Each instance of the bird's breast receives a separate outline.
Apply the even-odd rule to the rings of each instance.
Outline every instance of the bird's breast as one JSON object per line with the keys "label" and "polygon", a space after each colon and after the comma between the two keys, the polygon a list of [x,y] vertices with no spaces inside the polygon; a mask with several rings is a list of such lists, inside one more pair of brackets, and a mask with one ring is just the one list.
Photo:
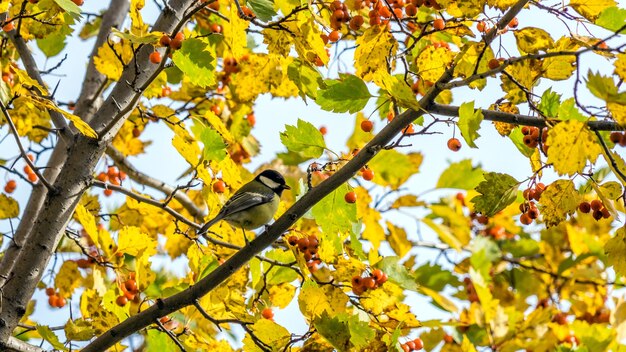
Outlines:
{"label": "bird's breast", "polygon": [[228,216],[225,220],[233,226],[239,228],[243,228],[247,230],[252,230],[260,227],[270,222],[279,207],[280,198],[275,196],[272,201],[232,215]]}

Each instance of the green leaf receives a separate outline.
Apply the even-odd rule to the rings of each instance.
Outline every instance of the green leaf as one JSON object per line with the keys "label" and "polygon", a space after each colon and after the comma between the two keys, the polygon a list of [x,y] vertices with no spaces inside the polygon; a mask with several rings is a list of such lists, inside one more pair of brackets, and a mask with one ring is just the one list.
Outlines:
{"label": "green leaf", "polygon": [[514,128],[512,132],[509,134],[509,138],[523,155],[530,158],[533,154],[536,149],[527,147],[523,141],[524,136],[521,131],[521,128]]}
{"label": "green leaf", "polygon": [[47,326],[45,326],[37,324],[36,329],[40,336],[54,347],[55,349],[63,351],[67,351],[68,349],[61,343],[60,342],[58,338],[51,329]]}
{"label": "green leaf", "polygon": [[315,126],[308,122],[300,119],[299,118],[296,126],[287,125],[285,131],[280,133],[280,137],[281,141],[289,151],[297,153],[304,157],[311,158],[317,158],[321,156],[326,147],[324,139],[322,134]]}
{"label": "green leaf", "polygon": [[290,151],[288,151],[284,153],[279,153],[277,154],[277,158],[281,159],[285,165],[290,165],[295,166],[312,158],[308,157],[305,157],[298,153]]}
{"label": "green leaf", "polygon": [[510,175],[491,172],[484,174],[486,180],[482,182],[476,187],[476,192],[482,193],[471,200],[471,201],[475,206],[475,210],[489,217],[502,210],[515,201],[518,189],[520,183]]}
{"label": "green leaf", "polygon": [[352,75],[342,74],[339,80],[325,80],[327,88],[318,91],[316,102],[318,103],[323,110],[332,111],[338,113],[348,112],[355,113],[363,109],[371,97],[369,90],[363,81],[356,76]]}
{"label": "green leaf", "polygon": [[474,111],[474,101],[470,102],[464,103],[459,107],[459,117],[458,126],[461,133],[466,142],[469,146],[473,148],[477,148],[474,142],[474,140],[481,136],[476,132],[480,129],[480,125],[483,119],[483,115],[480,109]]}
{"label": "green leaf", "polygon": [[589,69],[587,80],[587,87],[593,95],[608,102],[614,102],[622,104],[626,104],[626,93],[619,94],[617,86],[611,77],[603,76],[598,73],[593,73]]}
{"label": "green leaf", "polygon": [[346,317],[345,313],[335,316],[332,319],[325,311],[324,314],[319,318],[315,320],[313,324],[318,333],[323,337],[334,347],[339,351],[346,351],[350,350],[350,339],[351,339],[349,326]]}
{"label": "green leaf", "polygon": [[389,256],[385,257],[375,265],[375,268],[381,269],[385,273],[387,274],[390,281],[398,285],[404,289],[415,291],[418,287],[415,277],[411,275],[403,265],[399,263],[400,258],[395,256]]}
{"label": "green leaf", "polygon": [[[356,205],[348,203],[344,200],[345,194],[351,190],[347,184],[343,184],[312,207],[311,212],[316,221],[321,227],[323,232],[330,236],[336,235],[338,233],[347,233],[351,231],[353,223],[357,223],[356,209]],[[341,243],[337,244],[341,247]]]}
{"label": "green leaf", "polygon": [[200,141],[204,144],[204,148],[203,153],[204,160],[211,161],[221,161],[228,155],[226,150],[227,146],[219,133],[211,127],[206,127],[202,129],[200,136]]}
{"label": "green leaf", "polygon": [[377,154],[368,164],[369,168],[373,170],[376,175],[372,181],[382,186],[388,186],[393,189],[397,189],[413,175],[417,173],[423,160],[422,154],[418,153],[403,154],[393,149],[389,150],[384,150]]}
{"label": "green leaf", "polygon": [[80,19],[81,17],[81,11],[80,7],[76,5],[73,1],[69,0],[54,0],[55,3],[65,11],[73,18],[76,19]]}
{"label": "green leaf", "polygon": [[375,331],[371,328],[370,328],[368,322],[360,321],[358,315],[351,315],[348,320],[348,325],[350,333],[350,341],[355,348],[360,349],[369,345],[371,341],[375,336]]}
{"label": "green leaf", "polygon": [[172,59],[175,64],[185,75],[192,83],[200,87],[205,88],[215,84],[215,70],[216,62],[215,58],[206,42],[200,39],[191,38],[183,41],[182,48],[174,52]]}
{"label": "green leaf", "polygon": [[504,250],[508,252],[515,257],[527,257],[532,256],[539,253],[540,248],[537,241],[527,238],[523,238],[515,241],[505,241],[502,246]]}
{"label": "green leaf", "polygon": [[[605,28],[613,32],[618,32],[616,31],[623,27],[626,22],[626,10],[613,6],[604,9],[600,14],[595,23],[600,26]],[[622,29],[622,34],[624,31]]]}
{"label": "green leaf", "polygon": [[146,341],[146,345],[145,352],[152,352],[173,351],[178,349],[178,348],[171,338],[165,333],[157,330],[152,329],[147,331]]}
{"label": "green leaf", "polygon": [[559,119],[564,120],[564,121],[569,120],[586,121],[587,119],[578,109],[576,106],[575,99],[573,98],[569,98],[564,101],[558,108],[558,115]]}
{"label": "green leaf", "polygon": [[248,0],[246,4],[250,7],[260,20],[267,22],[271,20],[273,16],[277,15],[274,9],[274,1],[268,0]]}
{"label": "green leaf", "polygon": [[416,277],[417,282],[420,286],[424,286],[436,291],[442,291],[447,284],[455,287],[460,285],[460,282],[457,277],[453,275],[451,271],[445,270],[439,265],[431,265],[428,263],[416,269],[414,273]]}
{"label": "green leaf", "polygon": [[38,39],[36,41],[38,47],[44,54],[48,58],[58,55],[65,48],[66,44],[66,38],[72,31],[69,26],[63,26],[60,30],[50,34],[46,35],[44,38]]}
{"label": "green leaf", "polygon": [[538,106],[539,110],[543,112],[545,116],[552,117],[556,117],[560,106],[560,95],[552,91],[550,87],[548,90],[544,91],[543,96],[542,94],[541,100]]}
{"label": "green leaf", "polygon": [[464,160],[451,164],[440,176],[436,186],[438,188],[448,188],[468,190],[473,189],[484,179],[483,175],[484,171],[481,167],[472,167],[472,159],[464,159]]}
{"label": "green leaf", "polygon": [[316,99],[319,87],[324,85],[324,83],[321,74],[314,68],[298,59],[295,59],[288,67],[287,73],[289,78],[298,88],[300,97],[306,101],[307,96],[312,99]]}

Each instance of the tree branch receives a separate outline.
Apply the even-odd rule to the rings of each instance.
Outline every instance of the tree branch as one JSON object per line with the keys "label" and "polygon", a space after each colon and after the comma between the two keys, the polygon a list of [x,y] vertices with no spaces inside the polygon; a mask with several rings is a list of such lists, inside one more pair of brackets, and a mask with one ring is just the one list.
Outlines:
{"label": "tree branch", "polygon": [[[539,127],[547,127],[547,120],[531,116],[519,114],[515,114],[492,110],[480,109],[483,115],[485,120],[503,122],[514,124]],[[595,131],[620,131],[624,129],[616,123],[611,121],[588,121],[587,124],[590,130]],[[459,107],[449,105],[433,104],[428,112],[439,115],[455,117],[459,116]],[[555,119],[550,119],[551,122],[558,122],[561,120]]]}
{"label": "tree branch", "polygon": [[177,200],[194,218],[203,220],[206,212],[198,207],[185,193],[178,191],[180,190],[139,171],[125,158],[123,154],[112,146],[108,146],[107,149],[107,153],[113,160],[120,170],[126,172],[131,179],[141,184],[155,189]]}
{"label": "tree branch", "polygon": [[45,352],[45,350],[36,346],[30,344],[19,339],[15,337],[11,336],[8,341],[7,345],[8,351],[25,352]]}

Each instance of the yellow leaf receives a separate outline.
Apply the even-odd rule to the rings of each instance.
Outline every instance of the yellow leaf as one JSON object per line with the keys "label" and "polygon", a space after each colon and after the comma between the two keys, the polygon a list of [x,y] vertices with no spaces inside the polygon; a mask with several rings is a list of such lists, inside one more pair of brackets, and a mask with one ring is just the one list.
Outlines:
{"label": "yellow leaf", "polygon": [[591,21],[594,22],[600,13],[606,8],[616,6],[616,2],[613,0],[570,0],[569,5],[586,18]]}
{"label": "yellow leaf", "polygon": [[501,136],[508,136],[516,126],[513,124],[497,121],[493,121],[493,125],[494,127]]}
{"label": "yellow leaf", "polygon": [[114,138],[112,143],[115,148],[119,151],[125,156],[133,156],[138,155],[143,153],[145,147],[151,143],[149,142],[144,143],[138,138],[133,135],[133,130],[136,128],[141,131],[143,128],[143,126],[138,126],[133,122],[127,119],[121,128]]}
{"label": "yellow leaf", "polygon": [[[35,105],[30,97],[22,96],[13,101],[14,108],[11,112],[11,116],[15,125],[19,135],[28,137],[32,141],[38,143],[48,136],[49,132],[46,130],[40,128],[36,128],[36,126],[47,127],[51,127],[50,118],[48,111],[41,109]],[[5,122],[4,117],[0,121]]]}
{"label": "yellow leaf", "polygon": [[[564,56],[549,57],[543,60],[542,67],[544,71],[544,77],[553,80],[564,80],[570,78],[575,69],[575,56],[572,55],[568,56]],[[567,37],[563,37],[558,40],[553,49],[548,50],[548,52],[569,51],[576,51],[579,47],[578,43],[570,38]]]}
{"label": "yellow leaf", "polygon": [[134,256],[138,256],[142,255],[144,251],[148,250],[149,253],[154,254],[156,253],[156,241],[148,235],[141,232],[140,228],[133,226],[125,226],[119,231],[118,238],[118,251],[127,254]]}
{"label": "yellow leaf", "polygon": [[[271,320],[262,318],[249,327],[254,333],[256,337],[260,339],[265,345],[272,346],[272,350],[279,351],[285,349],[291,338],[291,334],[288,330]],[[250,335],[246,334],[243,341],[244,345],[243,350],[252,352],[263,351],[266,350],[259,348]]]}
{"label": "yellow leaf", "polygon": [[250,54],[248,60],[240,65],[240,72],[233,77],[231,86],[233,98],[242,103],[252,102],[261,94],[271,92],[276,95],[284,97],[297,96],[298,92],[298,88],[289,78],[287,72],[287,67],[292,60],[291,56],[286,58],[277,55],[257,54],[258,55]]}
{"label": "yellow leaf", "polygon": [[433,82],[438,80],[452,62],[455,56],[453,52],[443,47],[435,48],[434,46],[430,45],[423,50],[419,55],[416,60],[417,73],[423,80]]}
{"label": "yellow leaf", "polygon": [[217,131],[227,144],[232,144],[235,142],[234,138],[228,129],[224,124],[222,120],[213,112],[213,111],[209,110],[205,113],[204,117],[208,122],[211,126],[211,127]]}
{"label": "yellow leaf", "polygon": [[149,285],[153,283],[156,278],[156,274],[151,268],[150,257],[156,253],[156,240],[151,240],[152,244],[143,251],[140,256],[136,258],[135,268],[136,274],[136,280],[138,287],[140,291],[144,291]]}
{"label": "yellow leaf", "polygon": [[36,96],[31,96],[33,104],[40,108],[58,112],[62,114],[66,118],[71,121],[79,132],[88,137],[93,138],[97,138],[98,136],[94,130],[85,122],[79,117],[73,114],[69,113],[55,105],[53,102],[47,99]]}
{"label": "yellow leaf", "polygon": [[496,315],[496,311],[498,304],[498,300],[494,298],[492,293],[488,286],[487,278],[485,278],[480,274],[481,273],[470,266],[469,274],[477,294],[479,298],[481,307],[484,314],[484,320],[487,322],[492,322]]}
{"label": "yellow leaf", "polygon": [[388,231],[389,231],[387,239],[391,247],[398,256],[402,258],[410,251],[412,247],[412,243],[407,239],[407,235],[405,230],[399,227],[394,226],[393,224],[387,221],[386,224]]}
{"label": "yellow leaf", "polygon": [[500,77],[502,81],[501,88],[508,94],[504,97],[514,104],[526,101],[526,93],[518,85],[520,85],[528,90],[532,90],[539,77],[544,73],[541,70],[541,61],[537,60],[525,60],[508,66],[505,71],[511,75],[515,80],[514,82],[506,75],[501,75]]}
{"label": "yellow leaf", "polygon": [[275,54],[280,55],[285,57],[290,55],[289,54],[292,46],[294,42],[293,36],[288,32],[284,30],[278,30],[270,28],[267,28],[262,31],[263,37],[263,41],[268,47],[268,52],[271,54]]}
{"label": "yellow leaf", "polygon": [[287,307],[291,302],[295,294],[296,288],[290,283],[283,283],[278,285],[274,285],[269,288],[269,296],[273,306],[283,309]]}
{"label": "yellow leaf", "polygon": [[432,219],[428,218],[423,218],[422,221],[434,231],[444,243],[448,244],[451,247],[455,249],[459,252],[461,252],[462,244],[454,235],[447,226],[435,223]]}
{"label": "yellow leaf", "polygon": [[[304,316],[310,319],[320,316],[325,312],[333,316],[338,313],[333,310],[332,305],[338,302],[331,302],[331,297],[328,297],[326,290],[312,281],[306,281],[303,285],[298,298],[298,303],[301,311]],[[344,295],[346,301],[348,297]]]}
{"label": "yellow leaf", "polygon": [[69,319],[64,328],[65,335],[68,340],[81,341],[86,341],[90,339],[95,336],[95,330],[91,327],[91,323],[81,318],[73,321]]}
{"label": "yellow leaf", "polygon": [[430,297],[440,306],[449,312],[453,312],[457,313],[458,309],[454,303],[450,300],[445,297],[438,292],[430,289],[424,286],[421,286],[417,289],[422,293]]}
{"label": "yellow leaf", "polygon": [[107,230],[103,228],[99,229],[97,228],[94,216],[82,205],[78,204],[74,215],[76,219],[83,227],[88,235],[95,244],[97,244],[100,249],[102,249],[107,257],[112,254],[111,251],[113,247],[113,241],[110,235]]}
{"label": "yellow leaf", "polygon": [[542,194],[539,202],[541,206],[540,210],[543,220],[548,228],[557,224],[566,219],[567,215],[573,214],[580,203],[581,197],[578,193],[573,182],[569,180],[558,180],[549,185]]}
{"label": "yellow leaf", "polygon": [[473,343],[468,339],[466,335],[463,335],[463,339],[461,345],[461,351],[464,352],[475,352],[477,351]]}
{"label": "yellow leaf", "polygon": [[[35,79],[31,78],[25,70],[17,69],[16,67],[12,67],[15,72],[16,80],[20,84],[16,84],[13,88],[18,94],[23,95],[30,95],[30,88],[36,88],[43,96],[47,96],[48,92],[46,88],[40,85]],[[21,89],[20,86],[24,86],[25,89]]]}
{"label": "yellow leaf", "polygon": [[325,45],[321,37],[322,32],[318,27],[312,14],[308,11],[301,11],[296,16],[296,21],[286,24],[286,26],[294,35],[295,50],[300,58],[314,64],[318,57],[324,65],[328,64],[329,58],[325,48]]}
{"label": "yellow leaf", "polygon": [[548,135],[548,143],[549,145],[547,162],[553,164],[556,172],[560,175],[572,175],[582,172],[588,161],[594,164],[602,150],[601,146],[596,142],[596,137],[588,128],[586,123],[575,120],[569,120],[558,124],[549,130]]}
{"label": "yellow leaf", "polygon": [[82,281],[82,277],[78,269],[77,262],[70,260],[66,260],[62,265],[55,277],[55,287],[59,290],[59,294],[63,297],[70,297],[73,293],[75,289],[81,286]]}
{"label": "yellow leaf", "polygon": [[222,21],[224,39],[227,46],[233,57],[237,59],[244,55],[246,52],[247,41],[246,30],[249,26],[249,22],[239,17],[237,7],[231,2],[228,16],[229,21]]}
{"label": "yellow leaf", "polygon": [[140,10],[144,8],[145,4],[145,0],[131,0],[130,8],[131,28],[131,32],[137,35],[143,35],[148,26],[144,22],[141,15]]}
{"label": "yellow leaf", "polygon": [[549,33],[542,29],[538,28],[531,27],[527,27],[520,30],[513,31],[515,36],[519,50],[523,53],[529,53],[534,54],[538,52],[539,50],[546,51],[554,46],[554,41],[551,37]]}
{"label": "yellow leaf", "polygon": [[387,57],[395,55],[398,45],[394,37],[389,32],[386,25],[377,25],[366,29],[363,34],[356,39],[356,43],[357,47],[354,56],[355,60],[354,64],[357,75],[366,81],[371,81],[375,72],[379,70],[387,70]]}
{"label": "yellow leaf", "polygon": [[133,51],[128,41],[123,40],[112,45],[112,49],[106,42],[98,49],[98,53],[94,58],[94,65],[97,70],[111,80],[116,81],[120,79],[124,66],[129,63],[133,56]]}
{"label": "yellow leaf", "polygon": [[[484,43],[469,42],[462,47],[462,51],[459,57],[454,73],[456,77],[468,77],[473,75],[475,69],[476,69],[478,60],[480,59],[477,72],[484,72],[488,70],[488,61],[494,58],[493,50],[490,47],[484,48]],[[486,79],[480,79],[474,81],[469,84],[470,88],[477,88],[481,90],[486,86]]]}
{"label": "yellow leaf", "polygon": [[615,68],[614,73],[618,75],[621,79],[622,81],[626,80],[626,53],[622,53],[617,55],[617,59],[614,63]]}
{"label": "yellow leaf", "polygon": [[626,105],[618,103],[619,102],[608,102],[607,107],[611,113],[611,114],[613,118],[620,126],[625,127],[626,127]]}
{"label": "yellow leaf", "polygon": [[380,87],[387,91],[395,99],[398,106],[404,108],[410,108],[415,110],[419,110],[420,106],[416,98],[411,89],[401,76],[392,76],[385,70],[379,70],[374,73],[374,82]]}
{"label": "yellow leaf", "polygon": [[19,213],[19,204],[15,199],[4,194],[0,194],[0,219],[5,219],[18,217]]}
{"label": "yellow leaf", "polygon": [[577,255],[577,256],[587,252],[589,248],[584,239],[585,235],[581,228],[576,227],[566,222],[567,238],[573,253]]}
{"label": "yellow leaf", "polygon": [[392,209],[399,209],[403,207],[409,207],[426,206],[426,202],[418,200],[418,197],[414,195],[409,194],[398,197],[391,206]]}

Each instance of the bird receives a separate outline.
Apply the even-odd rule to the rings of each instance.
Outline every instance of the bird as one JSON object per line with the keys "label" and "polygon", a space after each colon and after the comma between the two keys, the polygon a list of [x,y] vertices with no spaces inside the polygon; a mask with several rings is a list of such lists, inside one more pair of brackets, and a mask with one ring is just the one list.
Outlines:
{"label": "bird", "polygon": [[198,235],[206,236],[206,234],[212,226],[222,220],[224,220],[233,226],[239,228],[246,230],[253,230],[269,223],[272,219],[278,208],[282,191],[291,189],[286,183],[284,177],[277,171],[270,169],[266,169],[259,174],[251,181],[247,183],[234,193],[223,206],[216,216],[204,224],[198,232]]}

